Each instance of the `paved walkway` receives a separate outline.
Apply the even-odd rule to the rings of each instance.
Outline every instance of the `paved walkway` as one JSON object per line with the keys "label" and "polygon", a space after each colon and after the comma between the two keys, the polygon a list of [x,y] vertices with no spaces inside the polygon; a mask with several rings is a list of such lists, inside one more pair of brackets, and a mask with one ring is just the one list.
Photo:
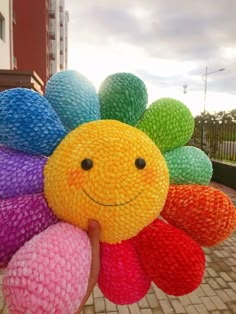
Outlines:
{"label": "paved walkway", "polygon": [[[206,269],[203,281],[200,287],[192,293],[185,296],[179,297],[168,296],[160,290],[153,284],[148,293],[140,302],[127,306],[117,306],[105,299],[103,295],[96,285],[93,292],[87,302],[86,306],[84,307],[83,314],[103,314],[107,313],[112,314],[172,314],[176,313],[185,314],[202,314],[206,313],[219,314],[236,314],[236,231],[232,236],[223,243],[215,248],[208,249],[204,249],[206,256]],[[212,183],[212,186],[219,188],[229,195],[236,205],[236,190],[231,189],[219,184]],[[3,301],[0,288],[0,313],[5,314],[9,313]],[[2,277],[0,274],[0,286]]]}

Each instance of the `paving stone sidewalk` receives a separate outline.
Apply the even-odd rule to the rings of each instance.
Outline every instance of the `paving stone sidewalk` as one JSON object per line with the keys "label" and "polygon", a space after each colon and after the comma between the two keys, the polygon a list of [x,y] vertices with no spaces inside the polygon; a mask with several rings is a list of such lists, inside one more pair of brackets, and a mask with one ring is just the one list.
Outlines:
{"label": "paving stone sidewalk", "polygon": [[[236,314],[236,231],[231,237],[215,248],[205,248],[206,260],[206,269],[203,281],[199,288],[192,293],[185,296],[179,297],[169,296],[164,293],[153,284],[148,293],[140,302],[126,306],[117,306],[106,299],[96,285],[93,292],[87,302],[86,306],[84,307],[83,314],[103,314],[107,313],[112,314],[172,314],[176,313],[183,314],[202,314],[206,313],[219,314]],[[236,190],[228,188],[222,185],[213,182],[211,185],[220,189],[230,196],[236,205]],[[0,313],[5,314],[9,313],[4,303],[0,287]],[[2,275],[0,272],[0,286],[2,282]]]}

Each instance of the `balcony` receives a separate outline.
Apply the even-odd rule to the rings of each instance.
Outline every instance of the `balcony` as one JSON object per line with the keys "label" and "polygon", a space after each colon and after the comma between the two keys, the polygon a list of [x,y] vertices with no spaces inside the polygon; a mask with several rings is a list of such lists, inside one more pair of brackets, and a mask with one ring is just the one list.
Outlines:
{"label": "balcony", "polygon": [[55,60],[55,53],[49,53],[49,59],[51,60]]}
{"label": "balcony", "polygon": [[0,92],[9,89],[13,88],[20,87],[31,89],[36,91],[43,95],[43,88],[44,84],[43,82],[37,74],[33,71],[28,71],[8,70],[0,70]]}
{"label": "balcony", "polygon": [[49,39],[51,40],[55,40],[55,32],[49,32]]}
{"label": "balcony", "polygon": [[55,19],[56,15],[54,10],[49,10],[48,12],[49,18],[54,19]]}
{"label": "balcony", "polygon": [[17,60],[15,56],[13,56],[13,69],[16,70],[17,68]]}
{"label": "balcony", "polygon": [[16,25],[16,14],[13,10],[12,16],[12,20],[14,25]]}

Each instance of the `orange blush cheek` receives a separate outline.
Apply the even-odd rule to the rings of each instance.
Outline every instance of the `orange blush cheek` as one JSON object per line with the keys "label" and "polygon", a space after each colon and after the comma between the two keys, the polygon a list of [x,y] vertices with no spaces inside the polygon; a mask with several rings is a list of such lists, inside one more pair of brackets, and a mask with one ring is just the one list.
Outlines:
{"label": "orange blush cheek", "polygon": [[80,189],[83,185],[85,180],[83,172],[82,172],[78,170],[72,170],[68,173],[67,182],[69,186],[73,186],[77,189]]}
{"label": "orange blush cheek", "polygon": [[142,181],[146,184],[152,184],[155,179],[157,175],[156,176],[156,171],[151,168],[147,168],[149,169],[145,169],[143,172],[142,177]]}

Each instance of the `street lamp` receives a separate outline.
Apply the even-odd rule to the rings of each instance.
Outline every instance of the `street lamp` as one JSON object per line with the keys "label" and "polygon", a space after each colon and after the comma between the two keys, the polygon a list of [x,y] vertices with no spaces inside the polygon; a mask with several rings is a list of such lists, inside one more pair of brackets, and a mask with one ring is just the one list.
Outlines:
{"label": "street lamp", "polygon": [[206,109],[206,103],[207,87],[207,83],[208,75],[214,74],[215,73],[220,72],[225,70],[225,68],[221,68],[217,70],[210,72],[208,72],[208,67],[206,66],[204,78],[205,85],[204,83],[204,103],[203,112],[202,123],[201,140],[201,149],[203,150],[204,133],[205,130],[204,125],[204,121]]}
{"label": "street lamp", "polygon": [[183,87],[183,93],[186,94],[187,93],[187,89],[188,85],[186,84],[185,84],[181,87]]}
{"label": "street lamp", "polygon": [[208,72],[208,67],[206,66],[204,78],[205,83],[204,88],[204,111],[203,111],[205,115],[206,103],[207,86],[207,83],[208,75],[223,71],[225,70],[225,68],[221,68],[217,70],[210,72]]}

